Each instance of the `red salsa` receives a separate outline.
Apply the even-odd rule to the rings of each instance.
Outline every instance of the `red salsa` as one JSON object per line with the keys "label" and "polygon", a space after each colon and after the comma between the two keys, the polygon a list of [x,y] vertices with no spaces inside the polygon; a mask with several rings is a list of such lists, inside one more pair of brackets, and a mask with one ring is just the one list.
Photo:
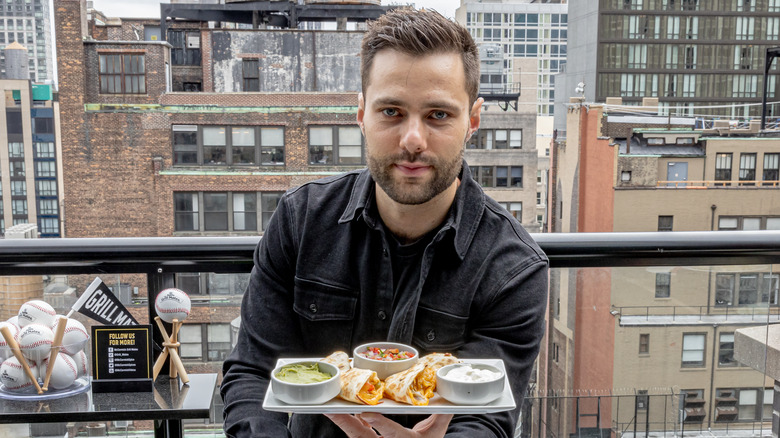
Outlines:
{"label": "red salsa", "polygon": [[376,347],[367,347],[365,352],[360,352],[357,354],[369,359],[381,361],[386,361],[405,360],[414,357],[413,353],[406,351],[400,351],[396,348],[392,348],[384,349]]}

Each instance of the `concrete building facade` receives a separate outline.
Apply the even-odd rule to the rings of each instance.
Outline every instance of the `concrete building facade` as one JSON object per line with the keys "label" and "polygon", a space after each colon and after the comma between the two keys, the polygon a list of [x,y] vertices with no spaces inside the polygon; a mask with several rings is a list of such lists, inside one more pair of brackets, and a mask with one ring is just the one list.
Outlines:
{"label": "concrete building facade", "polygon": [[[564,133],[566,127],[563,112],[569,97],[574,95],[576,84],[585,83],[584,95],[586,102],[603,102],[610,96],[621,96],[625,105],[639,105],[643,97],[658,97],[660,110],[665,114],[720,118],[755,117],[761,114],[765,61],[768,48],[775,47],[780,31],[780,5],[774,0],[723,0],[715,1],[683,0],[601,0],[597,2],[574,2],[569,7],[570,44],[566,69],[556,84],[556,111],[561,110],[561,117],[556,118],[555,128]],[[774,62],[767,80],[767,97],[771,103],[778,94],[778,64]],[[778,115],[778,107],[770,105],[767,113],[774,118]]]}
{"label": "concrete building facade", "polygon": [[[15,41],[25,47],[29,55],[27,70],[28,74],[27,78],[36,82],[52,85],[55,83],[54,68],[53,46],[50,15],[51,11],[51,0],[14,0],[5,2],[0,8],[0,48]],[[0,52],[0,77],[4,73],[6,68],[4,55]]]}

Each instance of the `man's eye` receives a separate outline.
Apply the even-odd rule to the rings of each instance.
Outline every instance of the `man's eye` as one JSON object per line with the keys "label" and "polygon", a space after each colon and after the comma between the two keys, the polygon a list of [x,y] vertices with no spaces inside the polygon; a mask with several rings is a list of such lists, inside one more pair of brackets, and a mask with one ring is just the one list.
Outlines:
{"label": "man's eye", "polygon": [[390,117],[394,117],[398,115],[398,111],[394,109],[390,108],[387,108],[382,110],[383,114]]}
{"label": "man's eye", "polygon": [[446,112],[442,111],[435,111],[431,114],[434,119],[440,120],[444,119],[448,117],[448,115]]}

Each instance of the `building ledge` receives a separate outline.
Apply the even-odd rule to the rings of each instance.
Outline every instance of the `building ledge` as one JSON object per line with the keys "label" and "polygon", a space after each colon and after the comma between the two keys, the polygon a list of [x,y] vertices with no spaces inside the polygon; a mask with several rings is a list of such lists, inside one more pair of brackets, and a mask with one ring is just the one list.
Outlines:
{"label": "building ledge", "polygon": [[735,331],[734,346],[734,358],[740,362],[753,368],[765,374],[776,381],[780,380],[780,324],[769,325],[739,329]]}

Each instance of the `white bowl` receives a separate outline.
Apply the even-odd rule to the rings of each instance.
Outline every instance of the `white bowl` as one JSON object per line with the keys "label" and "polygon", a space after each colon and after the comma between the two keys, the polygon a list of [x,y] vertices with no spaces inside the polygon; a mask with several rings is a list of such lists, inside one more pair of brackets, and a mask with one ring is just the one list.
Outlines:
{"label": "white bowl", "polygon": [[[376,372],[380,380],[384,380],[389,376],[405,370],[416,364],[419,358],[419,354],[417,350],[411,346],[399,343],[387,342],[374,342],[361,345],[354,349],[353,354],[353,367],[372,370]],[[373,348],[375,347],[385,349],[397,349],[400,351],[407,351],[413,354],[412,358],[399,360],[387,360],[387,361],[372,359],[362,356],[361,353],[365,353],[368,348]]]}
{"label": "white bowl", "polygon": [[[437,375],[436,392],[451,403],[461,405],[481,405],[489,403],[493,401],[502,395],[505,383],[505,374],[501,369],[487,364],[471,363],[458,363],[445,366],[438,370]],[[487,370],[500,375],[500,376],[487,381],[467,381],[455,380],[451,378],[450,372],[461,367],[470,367],[475,370]]]}
{"label": "white bowl", "polygon": [[[319,361],[301,361],[299,362],[293,362],[282,365],[273,370],[271,374],[271,386],[275,397],[285,403],[297,405],[301,405],[322,404],[332,399],[339,394],[341,389],[340,376],[340,372],[338,368],[331,364]],[[320,371],[332,375],[330,379],[321,382],[311,383],[292,383],[281,380],[275,375],[284,367],[297,364],[304,364],[308,365],[314,363],[318,365]]]}

